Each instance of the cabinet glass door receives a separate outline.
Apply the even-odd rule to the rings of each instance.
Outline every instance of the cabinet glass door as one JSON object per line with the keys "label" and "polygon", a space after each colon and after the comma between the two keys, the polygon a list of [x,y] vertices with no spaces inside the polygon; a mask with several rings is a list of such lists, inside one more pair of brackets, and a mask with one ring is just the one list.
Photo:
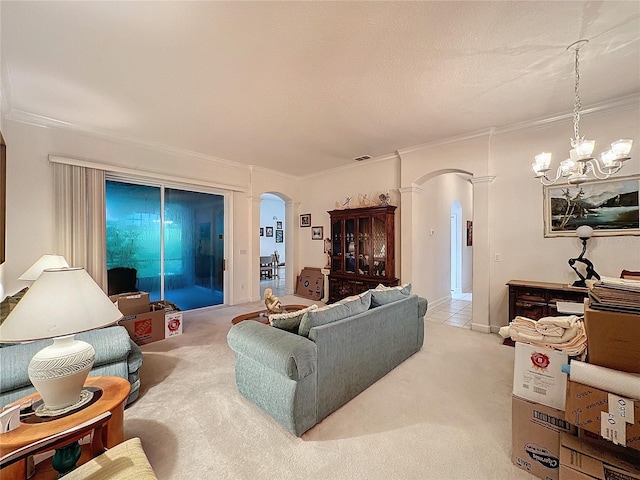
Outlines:
{"label": "cabinet glass door", "polygon": [[356,239],[355,234],[355,219],[351,218],[347,218],[344,223],[345,229],[345,244],[346,248],[345,257],[345,271],[348,273],[356,273],[356,247],[355,243]]}
{"label": "cabinet glass door", "polygon": [[358,273],[361,275],[370,275],[371,245],[371,221],[370,217],[363,217],[358,219],[358,243],[357,247],[358,261]]}
{"label": "cabinet glass door", "polygon": [[332,250],[331,255],[332,261],[331,266],[331,270],[335,272],[342,271],[343,233],[341,220],[333,221],[332,228],[333,235],[332,242]]}
{"label": "cabinet glass door", "polygon": [[372,276],[386,276],[386,255],[387,251],[385,222],[384,219],[377,217],[373,217],[373,227],[372,231],[373,241],[373,267]]}

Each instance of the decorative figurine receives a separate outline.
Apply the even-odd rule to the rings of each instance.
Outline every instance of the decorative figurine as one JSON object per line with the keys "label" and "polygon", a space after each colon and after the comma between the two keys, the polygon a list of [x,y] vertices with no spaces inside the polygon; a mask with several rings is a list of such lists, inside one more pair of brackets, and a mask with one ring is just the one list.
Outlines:
{"label": "decorative figurine", "polygon": [[390,199],[390,195],[388,191],[385,193],[383,193],[379,195],[380,205],[385,206],[389,205]]}
{"label": "decorative figurine", "polygon": [[264,292],[264,299],[268,314],[277,313],[282,313],[282,306],[280,300],[277,296],[273,295],[271,288],[266,288]]}

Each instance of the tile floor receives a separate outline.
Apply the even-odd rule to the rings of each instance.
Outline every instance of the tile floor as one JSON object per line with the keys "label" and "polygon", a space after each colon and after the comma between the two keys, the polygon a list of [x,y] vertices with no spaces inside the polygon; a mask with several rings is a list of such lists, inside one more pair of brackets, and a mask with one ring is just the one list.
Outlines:
{"label": "tile floor", "polygon": [[433,308],[429,306],[424,320],[456,327],[470,329],[472,320],[472,294],[468,292],[469,293],[453,294],[452,299]]}
{"label": "tile floor", "polygon": [[263,299],[264,297],[264,292],[266,288],[271,288],[274,295],[281,297],[286,294],[285,287],[284,267],[279,268],[278,276],[270,279],[260,279],[260,298]]}

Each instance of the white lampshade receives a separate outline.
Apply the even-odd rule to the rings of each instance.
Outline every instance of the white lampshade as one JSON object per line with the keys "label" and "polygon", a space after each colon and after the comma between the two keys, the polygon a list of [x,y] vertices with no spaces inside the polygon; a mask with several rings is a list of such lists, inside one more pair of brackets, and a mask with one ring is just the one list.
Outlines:
{"label": "white lampshade", "polygon": [[0,326],[0,342],[19,342],[50,338],[82,332],[113,324],[122,318],[122,314],[84,269],[80,268],[45,269]]}
{"label": "white lampshade", "polygon": [[584,238],[589,238],[592,236],[593,232],[593,228],[587,225],[582,225],[576,229],[576,234],[579,238],[583,239]]}
{"label": "white lampshade", "polygon": [[38,260],[26,271],[19,277],[19,280],[28,281],[35,281],[45,269],[64,268],[68,268],[69,266],[66,260],[62,255],[50,254],[45,254]]}

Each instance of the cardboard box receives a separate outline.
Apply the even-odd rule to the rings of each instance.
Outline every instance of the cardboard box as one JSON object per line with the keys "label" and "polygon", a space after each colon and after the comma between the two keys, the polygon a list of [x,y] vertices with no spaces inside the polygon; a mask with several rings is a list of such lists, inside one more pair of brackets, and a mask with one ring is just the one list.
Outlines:
{"label": "cardboard box", "polygon": [[150,311],[147,303],[147,312],[129,316],[120,321],[119,324],[125,327],[133,341],[138,345],[142,345],[161,340],[165,338],[165,310]]}
{"label": "cardboard box", "polygon": [[640,400],[621,397],[602,390],[572,381],[567,381],[567,389],[565,415],[566,420],[579,427],[591,432],[596,433],[604,438],[613,442],[633,449],[640,450]]}
{"label": "cardboard box", "polygon": [[566,390],[567,375],[561,371],[562,364],[568,363],[568,354],[519,342],[516,342],[515,347],[514,373],[513,384],[513,395],[564,411]]}
{"label": "cardboard box", "polygon": [[320,268],[310,267],[305,267],[297,279],[295,295],[310,299],[311,300],[319,301],[323,297],[324,289],[324,274],[322,273]]}
{"label": "cardboard box", "polygon": [[597,480],[596,478],[570,468],[566,466],[561,464],[559,471],[559,480]]}
{"label": "cardboard box", "polygon": [[585,327],[588,345],[588,362],[594,364],[631,373],[640,373],[640,315],[635,314],[621,313],[592,309],[585,303]]}
{"label": "cardboard box", "polygon": [[169,312],[165,312],[165,338],[169,338],[174,336],[181,335],[183,330],[183,316],[182,312],[176,311]]}
{"label": "cardboard box", "polygon": [[540,478],[547,480],[559,480],[560,454],[560,433],[565,432],[575,433],[576,429],[565,420],[563,411],[523,399],[513,395],[512,400],[512,462],[518,467]]}
{"label": "cardboard box", "polygon": [[145,292],[130,292],[116,295],[113,295],[109,297],[125,317],[136,315],[142,313],[146,313],[150,311],[149,304],[149,294]]}
{"label": "cardboard box", "polygon": [[612,445],[605,442],[582,437],[580,438],[562,433],[560,457],[561,469],[560,480],[564,480],[563,476],[564,468],[568,469],[566,479],[580,478],[606,480],[612,479],[619,480],[640,480],[640,455],[635,451]]}

